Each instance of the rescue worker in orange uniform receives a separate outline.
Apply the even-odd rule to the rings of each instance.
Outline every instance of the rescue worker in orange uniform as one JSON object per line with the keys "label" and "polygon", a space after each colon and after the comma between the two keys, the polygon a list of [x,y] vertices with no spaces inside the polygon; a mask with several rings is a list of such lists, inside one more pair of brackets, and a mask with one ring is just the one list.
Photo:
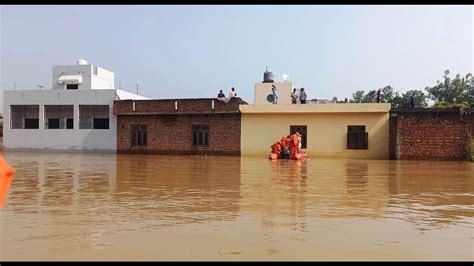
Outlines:
{"label": "rescue worker in orange uniform", "polygon": [[302,135],[298,132],[296,133],[298,137],[297,152],[297,153],[301,153],[302,139]]}
{"label": "rescue worker in orange uniform", "polygon": [[298,137],[297,132],[294,132],[290,137],[290,152],[293,156],[297,151],[298,143]]}
{"label": "rescue worker in orange uniform", "polygon": [[288,149],[289,140],[288,140],[287,136],[283,136],[285,137],[282,137],[280,141],[282,150],[284,150]]}
{"label": "rescue worker in orange uniform", "polygon": [[281,147],[281,143],[282,142],[278,141],[271,146],[272,152],[273,153],[277,154],[278,158],[281,158],[281,151],[282,151]]}

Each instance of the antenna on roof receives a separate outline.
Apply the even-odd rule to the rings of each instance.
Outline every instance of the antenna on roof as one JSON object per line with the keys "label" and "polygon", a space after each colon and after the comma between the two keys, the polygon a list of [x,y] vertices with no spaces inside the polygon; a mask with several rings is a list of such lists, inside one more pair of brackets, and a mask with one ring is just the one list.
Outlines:
{"label": "antenna on roof", "polygon": [[266,66],[266,72],[268,72],[268,66]]}

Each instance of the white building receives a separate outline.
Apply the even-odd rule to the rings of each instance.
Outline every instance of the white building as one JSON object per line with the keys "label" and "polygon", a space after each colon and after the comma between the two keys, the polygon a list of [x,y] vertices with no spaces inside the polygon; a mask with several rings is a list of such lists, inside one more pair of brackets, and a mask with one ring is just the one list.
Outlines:
{"label": "white building", "polygon": [[121,90],[115,89],[114,81],[115,77],[114,73],[100,67],[88,64],[86,60],[78,60],[76,65],[65,65],[53,66],[53,81],[51,90],[4,90],[4,131],[3,144],[5,149],[20,149],[24,148],[105,150],[116,150],[116,118],[113,114],[113,101],[117,99],[148,99],[141,96]]}

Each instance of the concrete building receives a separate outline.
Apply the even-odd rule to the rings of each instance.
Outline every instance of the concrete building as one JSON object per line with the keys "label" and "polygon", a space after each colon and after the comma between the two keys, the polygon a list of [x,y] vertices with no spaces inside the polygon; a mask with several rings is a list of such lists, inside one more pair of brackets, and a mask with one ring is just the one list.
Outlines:
{"label": "concrete building", "polygon": [[389,111],[391,107],[389,103],[379,103],[357,104],[353,103],[339,104],[330,103],[322,104],[291,104],[290,97],[293,85],[289,82],[274,83],[279,93],[279,104],[271,104],[265,99],[272,82],[256,83],[254,89],[255,103],[251,105],[241,105],[241,155],[265,156],[269,154],[271,145],[282,137],[288,135],[294,131],[302,132],[302,148],[312,157],[372,158],[377,159],[389,159]]}
{"label": "concrete building", "polygon": [[202,98],[198,99],[175,99],[153,100],[118,100],[114,102],[114,114],[118,117],[117,124],[117,153],[142,153],[196,155],[240,155],[241,116],[239,110],[239,105],[244,107],[247,103],[239,98],[231,98],[229,102],[219,100],[215,98]]}
{"label": "concrete building", "polygon": [[78,60],[76,65],[67,65],[53,66],[52,81],[52,90],[4,90],[4,137],[3,144],[5,149],[20,149],[24,148],[106,150],[116,150],[116,118],[112,112],[113,101],[117,99],[147,99],[141,96],[121,90],[115,89],[115,74],[103,68],[89,64],[84,60]]}

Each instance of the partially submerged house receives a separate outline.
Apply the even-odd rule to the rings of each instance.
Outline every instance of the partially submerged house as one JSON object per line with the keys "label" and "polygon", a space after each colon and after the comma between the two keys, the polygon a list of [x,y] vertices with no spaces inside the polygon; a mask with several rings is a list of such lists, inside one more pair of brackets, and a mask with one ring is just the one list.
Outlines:
{"label": "partially submerged house", "polygon": [[117,153],[140,153],[198,155],[240,155],[241,141],[241,117],[239,106],[248,104],[240,98],[232,98],[228,101],[224,101],[213,98],[200,98],[196,99],[175,99],[153,100],[115,100],[114,105],[114,113],[117,117]]}
{"label": "partially submerged house", "polygon": [[[302,134],[302,148],[312,157],[370,158],[375,159],[389,159],[389,119],[390,103],[366,103],[316,104],[312,103],[304,104],[291,104],[290,97],[293,87],[291,82],[276,82],[265,80],[260,83],[256,83],[254,89],[255,100],[253,104],[239,106],[242,114],[241,145],[241,155],[265,156],[269,154],[271,145],[282,137],[297,131]],[[272,104],[271,97],[271,87],[272,83],[276,87],[279,97],[278,104]]]}

